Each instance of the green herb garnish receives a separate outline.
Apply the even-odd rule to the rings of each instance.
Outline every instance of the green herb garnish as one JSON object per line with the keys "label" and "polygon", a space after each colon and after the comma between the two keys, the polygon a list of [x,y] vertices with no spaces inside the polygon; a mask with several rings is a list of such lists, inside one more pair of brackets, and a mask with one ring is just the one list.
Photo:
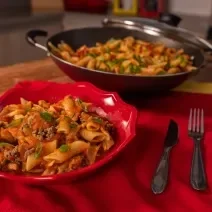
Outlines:
{"label": "green herb garnish", "polygon": [[111,61],[107,61],[106,64],[109,68],[111,70],[112,70],[115,64],[115,63]]}
{"label": "green herb garnish", "polygon": [[90,57],[96,58],[98,56],[94,53],[87,53],[87,56],[92,56]]}
{"label": "green herb garnish", "polygon": [[163,71],[158,72],[157,75],[162,75],[166,74],[166,71],[163,70]]}
{"label": "green herb garnish", "polygon": [[78,125],[75,123],[71,123],[70,126],[71,129],[73,129],[77,127]]}
{"label": "green herb garnish", "polygon": [[121,45],[120,42],[115,48],[116,51],[119,50],[119,49]]}
{"label": "green herb garnish", "polygon": [[39,142],[36,147],[34,155],[34,156],[37,160],[40,156],[42,151],[42,144]]}
{"label": "green herb garnish", "polygon": [[15,146],[9,143],[3,142],[1,142],[0,145],[0,147],[10,146],[13,147]]}
{"label": "green herb garnish", "polygon": [[145,65],[143,60],[141,56],[139,55],[134,55],[133,58],[137,61],[138,61],[140,65],[144,66]]}
{"label": "green herb garnish", "polygon": [[179,58],[180,58],[180,63],[181,67],[185,67],[186,66],[188,61],[187,60],[184,56],[181,55]]}
{"label": "green herb garnish", "polygon": [[[88,112],[88,110],[85,104],[83,104],[84,102],[80,99],[78,98],[76,99],[77,101],[85,112]],[[73,118],[75,114],[74,114],[72,118]]]}
{"label": "green herb garnish", "polygon": [[123,66],[120,66],[120,68],[119,73],[122,74],[126,71],[125,70]]}
{"label": "green herb garnish", "polygon": [[97,123],[101,124],[103,121],[101,118],[97,117],[93,117],[92,120]]}
{"label": "green herb garnish", "polygon": [[30,112],[32,109],[30,108],[26,108],[26,113]]}
{"label": "green herb garnish", "polygon": [[45,120],[47,122],[52,122],[54,118],[53,117],[50,113],[46,112],[41,112],[40,114],[41,118]]}
{"label": "green herb garnish", "polygon": [[110,53],[110,48],[108,47],[105,48],[105,53]]}
{"label": "green herb garnish", "polygon": [[98,61],[104,61],[104,57],[102,56],[100,56],[96,58]]}
{"label": "green herb garnish", "polygon": [[130,64],[129,69],[130,67],[130,72],[134,74],[139,73],[140,73],[140,67],[132,64]]}
{"label": "green herb garnish", "polygon": [[165,66],[166,69],[169,69],[170,67],[170,63],[168,61],[167,64]]}
{"label": "green herb garnish", "polygon": [[22,123],[23,119],[24,118],[19,118],[21,119],[16,119],[11,121],[8,126],[9,127],[16,127],[20,125]]}
{"label": "green herb garnish", "polygon": [[69,151],[70,148],[69,147],[67,144],[64,144],[59,147],[60,152],[65,152]]}
{"label": "green herb garnish", "polygon": [[118,64],[123,62],[124,61],[126,60],[123,58],[119,58],[121,59],[115,59],[112,61],[114,64]]}
{"label": "green herb garnish", "polygon": [[67,122],[71,121],[71,118],[69,116],[64,116],[64,120],[69,121]]}
{"label": "green herb garnish", "polygon": [[77,98],[76,101],[80,104],[84,103],[83,102],[80,98]]}

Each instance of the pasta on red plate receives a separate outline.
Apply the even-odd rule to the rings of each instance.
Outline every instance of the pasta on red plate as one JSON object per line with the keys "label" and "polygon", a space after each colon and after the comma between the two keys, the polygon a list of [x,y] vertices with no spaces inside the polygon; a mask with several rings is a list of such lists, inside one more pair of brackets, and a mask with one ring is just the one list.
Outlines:
{"label": "pasta on red plate", "polygon": [[13,104],[5,106],[0,113],[0,170],[2,171],[27,174],[50,175],[76,170],[92,164],[114,145],[113,133],[115,129],[114,125],[105,118],[93,112],[89,112],[90,103],[85,102],[81,99],[70,96],[66,96],[61,100],[52,104],[46,101],[42,100],[35,104],[22,98],[20,104]]}

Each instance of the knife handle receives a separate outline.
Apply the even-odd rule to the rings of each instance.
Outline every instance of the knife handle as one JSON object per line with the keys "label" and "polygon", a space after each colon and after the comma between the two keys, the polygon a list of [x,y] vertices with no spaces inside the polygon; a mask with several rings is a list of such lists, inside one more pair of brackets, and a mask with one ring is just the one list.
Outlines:
{"label": "knife handle", "polygon": [[156,170],[156,172],[153,178],[152,185],[151,185],[153,193],[155,194],[159,194],[163,192],[164,191],[167,184],[168,178],[169,160],[169,156],[170,148],[165,148],[164,151],[158,166]]}

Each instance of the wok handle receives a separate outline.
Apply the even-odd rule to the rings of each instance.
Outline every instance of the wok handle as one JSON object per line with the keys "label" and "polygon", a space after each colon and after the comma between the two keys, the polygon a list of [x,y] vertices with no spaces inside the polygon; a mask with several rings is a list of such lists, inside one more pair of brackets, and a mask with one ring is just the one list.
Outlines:
{"label": "wok handle", "polygon": [[37,42],[35,38],[38,36],[47,37],[48,34],[49,33],[43,30],[31,30],[27,32],[26,35],[26,40],[29,44],[33,46],[41,49],[45,51],[46,52],[48,52],[48,49],[44,46],[38,43]]}

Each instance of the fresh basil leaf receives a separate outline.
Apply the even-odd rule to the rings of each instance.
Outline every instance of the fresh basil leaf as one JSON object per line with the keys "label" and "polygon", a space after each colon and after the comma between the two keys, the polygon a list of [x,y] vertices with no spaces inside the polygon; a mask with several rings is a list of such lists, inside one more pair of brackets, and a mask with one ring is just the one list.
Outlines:
{"label": "fresh basil leaf", "polygon": [[50,113],[46,112],[41,112],[40,114],[41,118],[45,120],[47,122],[52,122],[54,118],[53,117]]}
{"label": "fresh basil leaf", "polygon": [[69,151],[70,148],[69,147],[67,144],[64,144],[59,147],[60,152],[65,152]]}

